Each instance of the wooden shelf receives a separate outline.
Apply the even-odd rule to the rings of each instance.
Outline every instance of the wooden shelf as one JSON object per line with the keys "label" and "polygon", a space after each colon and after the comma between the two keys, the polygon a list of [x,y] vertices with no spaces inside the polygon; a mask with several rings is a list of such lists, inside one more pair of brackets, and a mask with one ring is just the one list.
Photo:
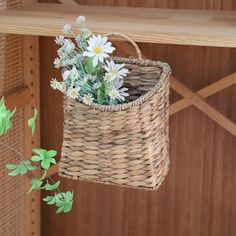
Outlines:
{"label": "wooden shelf", "polygon": [[6,33],[45,36],[54,36],[59,35],[64,24],[68,23],[75,27],[75,18],[79,15],[86,15],[88,27],[96,33],[119,32],[130,35],[137,42],[159,43],[189,45],[213,46],[226,47],[236,47],[236,11],[214,11],[192,10],[151,9],[147,8],[109,7],[97,6],[84,6],[66,7],[60,4],[51,4],[40,3],[32,5],[26,6],[6,11],[2,11],[0,15],[0,32]]}

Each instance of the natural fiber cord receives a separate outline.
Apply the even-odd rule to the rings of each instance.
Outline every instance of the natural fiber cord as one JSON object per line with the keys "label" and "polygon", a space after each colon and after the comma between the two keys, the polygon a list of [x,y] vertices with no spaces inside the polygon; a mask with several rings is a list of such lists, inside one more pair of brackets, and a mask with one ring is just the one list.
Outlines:
{"label": "natural fiber cord", "polygon": [[64,98],[64,140],[62,150],[62,156],[59,165],[59,175],[67,177],[77,179],[100,182],[108,184],[115,184],[130,187],[149,189],[156,189],[160,186],[168,171],[169,161],[169,152],[168,147],[169,143],[168,122],[169,116],[168,112],[169,100],[169,83],[168,79],[170,72],[169,65],[156,61],[121,58],[112,58],[119,63],[125,63],[130,72],[129,76],[125,78],[125,85],[129,88],[130,100],[128,103],[112,106],[93,104],[89,107],[75,100]]}

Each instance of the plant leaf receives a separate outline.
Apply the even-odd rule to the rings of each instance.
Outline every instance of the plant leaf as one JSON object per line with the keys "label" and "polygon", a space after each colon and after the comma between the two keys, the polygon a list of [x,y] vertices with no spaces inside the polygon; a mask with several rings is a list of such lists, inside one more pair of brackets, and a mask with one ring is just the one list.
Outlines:
{"label": "plant leaf", "polygon": [[39,167],[36,166],[32,166],[31,165],[27,166],[27,169],[30,171],[35,170]]}
{"label": "plant leaf", "polygon": [[48,170],[50,166],[50,159],[43,159],[41,162],[41,167],[44,169]]}
{"label": "plant leaf", "polygon": [[47,157],[50,157],[51,158],[56,156],[57,155],[57,151],[53,150],[49,150],[48,152],[47,150]]}
{"label": "plant leaf", "polygon": [[52,185],[47,182],[45,186],[44,185],[45,190],[54,190],[58,188],[60,184],[60,181],[58,181],[54,184],[52,184]]}
{"label": "plant leaf", "polygon": [[29,193],[33,191],[34,190],[41,189],[41,188],[43,181],[41,179],[33,178],[32,177],[31,183],[31,187],[28,192]]}
{"label": "plant leaf", "polygon": [[19,166],[19,170],[20,168],[19,172],[21,175],[22,173],[22,175],[27,173],[27,169],[25,165],[24,165],[22,161]]}
{"label": "plant leaf", "polygon": [[11,120],[10,120],[14,113],[15,113],[16,109],[15,108],[12,112],[6,108],[4,100],[4,97],[2,97],[0,101],[0,135],[2,135],[6,133],[12,126],[12,124]]}
{"label": "plant leaf", "polygon": [[39,148],[37,149],[32,149],[32,151],[42,157],[43,157],[46,155],[47,151],[44,149]]}
{"label": "plant leaf", "polygon": [[17,167],[17,165],[11,164],[6,164],[6,168],[11,170],[12,169],[18,168]]}
{"label": "plant leaf", "polygon": [[31,128],[32,134],[32,136],[35,132],[35,123],[38,113],[37,109],[35,107],[34,109],[34,116],[27,121],[29,122],[27,122],[29,127]]}
{"label": "plant leaf", "polygon": [[31,159],[33,162],[37,162],[43,159],[41,158],[43,157],[38,156],[34,155],[36,156],[32,156]]}
{"label": "plant leaf", "polygon": [[15,176],[19,175],[19,171],[18,166],[16,169],[8,173],[9,176]]}

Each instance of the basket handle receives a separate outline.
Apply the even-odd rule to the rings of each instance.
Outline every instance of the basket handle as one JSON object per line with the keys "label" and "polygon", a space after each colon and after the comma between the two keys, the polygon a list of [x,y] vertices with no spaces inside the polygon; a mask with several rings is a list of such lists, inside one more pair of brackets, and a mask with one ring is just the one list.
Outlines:
{"label": "basket handle", "polygon": [[123,38],[129,42],[133,45],[137,54],[138,59],[141,61],[143,60],[141,52],[137,44],[133,39],[126,35],[121,33],[113,32],[111,32],[104,35],[105,36],[109,37],[113,36],[117,36],[121,38]]}

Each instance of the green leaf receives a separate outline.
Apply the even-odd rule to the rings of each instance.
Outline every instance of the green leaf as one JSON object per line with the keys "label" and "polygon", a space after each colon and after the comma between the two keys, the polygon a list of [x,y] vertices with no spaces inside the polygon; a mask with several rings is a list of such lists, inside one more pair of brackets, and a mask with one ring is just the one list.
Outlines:
{"label": "green leaf", "polygon": [[51,158],[56,156],[57,155],[57,151],[53,150],[49,150],[48,152],[47,150],[47,157]]}
{"label": "green leaf", "polygon": [[21,160],[23,161],[19,161],[18,165],[8,164],[7,163],[6,168],[12,170],[8,175],[13,176],[19,175],[19,174],[23,175],[27,173],[29,171],[37,169],[37,167],[35,166],[31,166],[31,164],[30,160]]}
{"label": "green leaf", "polygon": [[45,186],[44,185],[45,190],[54,190],[58,188],[60,184],[60,181],[58,181],[54,184],[52,184],[52,185],[47,182]]}
{"label": "green leaf", "polygon": [[63,212],[66,213],[70,211],[71,211],[73,203],[73,192],[68,191],[65,193],[59,193],[58,199],[56,199],[56,205],[58,208],[56,212],[57,213]]}
{"label": "green leaf", "polygon": [[50,165],[50,159],[43,159],[41,162],[41,167],[47,170],[49,169]]}
{"label": "green leaf", "polygon": [[17,167],[17,165],[11,164],[6,164],[6,168],[11,170],[12,169],[18,168]]}
{"label": "green leaf", "polygon": [[41,162],[40,164],[42,168],[48,170],[51,164],[56,164],[56,160],[52,157],[56,156],[57,152],[54,150],[50,150],[48,151],[44,149],[33,149],[32,151],[37,154],[39,155],[37,156],[32,156],[31,160],[35,162],[39,161]]}
{"label": "green leaf", "polygon": [[16,169],[8,173],[9,176],[15,176],[19,175],[19,171],[18,166]]}
{"label": "green leaf", "polygon": [[33,162],[37,162],[43,159],[41,158],[43,157],[37,156],[32,156],[31,159]]}
{"label": "green leaf", "polygon": [[48,196],[43,199],[48,205],[53,205],[53,204],[57,206],[58,207],[56,211],[56,213],[60,213],[62,212],[66,213],[70,211],[71,211],[73,204],[73,192],[69,192],[69,191],[65,193],[63,192],[57,193],[53,196]]}
{"label": "green leaf", "polygon": [[2,135],[6,133],[12,126],[12,124],[11,120],[10,120],[14,113],[15,113],[16,109],[15,108],[12,112],[6,108],[4,100],[4,97],[2,97],[0,101],[0,135]]}
{"label": "green leaf", "polygon": [[37,109],[35,107],[34,109],[34,116],[27,121],[29,122],[27,122],[29,127],[30,127],[32,131],[32,136],[35,132],[35,123],[38,113]]}
{"label": "green leaf", "polygon": [[20,171],[19,169],[19,173],[23,175],[27,173],[27,169],[25,165],[22,163],[23,164],[19,165]]}
{"label": "green leaf", "polygon": [[39,167],[35,166],[27,166],[27,168],[30,172],[31,171],[35,170]]}
{"label": "green leaf", "polygon": [[37,149],[32,149],[32,151],[42,157],[45,156],[47,151],[44,149],[39,148]]}
{"label": "green leaf", "polygon": [[56,164],[56,160],[54,158],[50,158],[50,163],[55,164]]}
{"label": "green leaf", "polygon": [[56,203],[56,194],[53,196],[48,196],[42,200],[45,201],[48,205],[52,205]]}

